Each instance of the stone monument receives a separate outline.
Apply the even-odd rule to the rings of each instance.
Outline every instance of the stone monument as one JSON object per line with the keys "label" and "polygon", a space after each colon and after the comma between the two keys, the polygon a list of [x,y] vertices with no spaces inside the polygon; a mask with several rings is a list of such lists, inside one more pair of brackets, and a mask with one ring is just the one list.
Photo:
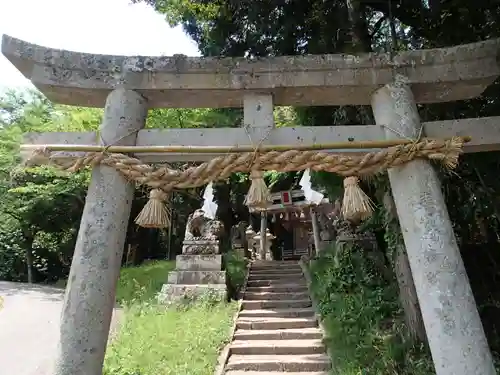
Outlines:
{"label": "stone monument", "polygon": [[235,225],[231,229],[231,244],[232,250],[238,253],[242,256],[247,256],[247,249],[248,249],[246,233],[245,229],[248,223],[242,221]]}
{"label": "stone monument", "polygon": [[159,302],[164,303],[172,302],[187,297],[195,297],[210,290],[214,292],[222,298],[226,296],[226,278],[225,271],[222,271],[222,256],[219,250],[219,240],[223,233],[223,224],[219,221],[206,218],[203,211],[199,209],[189,216],[184,238],[183,245],[182,254],[176,257],[176,269],[169,273],[167,283],[163,285],[158,297]]}

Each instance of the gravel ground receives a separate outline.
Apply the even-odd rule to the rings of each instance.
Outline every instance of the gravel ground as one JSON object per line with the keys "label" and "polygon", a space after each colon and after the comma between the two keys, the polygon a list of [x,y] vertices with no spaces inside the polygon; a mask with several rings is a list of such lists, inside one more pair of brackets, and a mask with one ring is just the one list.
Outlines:
{"label": "gravel ground", "polygon": [[[45,286],[6,282],[0,282],[0,375],[49,375],[56,351],[58,338],[59,324],[64,294],[64,290]],[[116,330],[121,311],[117,309],[114,313],[112,324],[112,332]]]}

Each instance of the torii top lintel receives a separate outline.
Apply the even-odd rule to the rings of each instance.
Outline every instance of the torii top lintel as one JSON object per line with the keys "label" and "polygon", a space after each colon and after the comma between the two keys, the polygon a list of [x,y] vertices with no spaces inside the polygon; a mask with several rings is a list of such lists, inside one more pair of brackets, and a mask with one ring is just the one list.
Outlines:
{"label": "torii top lintel", "polygon": [[413,89],[416,101],[420,103],[443,102],[472,98],[477,96],[500,75],[500,67],[497,57],[500,53],[500,38],[447,48],[403,52],[391,58],[388,54],[328,55],[284,56],[251,60],[243,58],[205,58],[176,55],[172,57],[118,56],[81,53],[43,47],[5,35],[2,40],[2,53],[53,102],[73,105],[103,107],[108,93],[115,88],[122,87],[136,90],[148,98],[151,107],[191,108],[200,107],[242,107],[244,94],[249,92],[268,93],[273,95],[275,105],[310,106],[333,105],[357,105],[370,104],[371,95],[378,87],[391,82],[395,73],[406,75]]}

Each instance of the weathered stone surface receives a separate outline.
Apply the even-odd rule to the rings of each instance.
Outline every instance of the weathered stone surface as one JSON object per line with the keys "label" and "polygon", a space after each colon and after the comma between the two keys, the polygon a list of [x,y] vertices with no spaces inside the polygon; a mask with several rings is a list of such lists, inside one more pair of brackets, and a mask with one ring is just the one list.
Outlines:
{"label": "weathered stone surface", "polygon": [[211,270],[207,271],[203,270],[191,271],[171,271],[168,276],[168,284],[225,284],[226,280],[226,275],[225,271],[215,271]]}
{"label": "weathered stone surface", "polygon": [[225,299],[227,292],[225,284],[186,285],[178,284],[164,284],[158,296],[158,302],[168,304],[179,300],[185,298],[196,298],[201,296],[207,293],[211,293],[214,296],[221,299]]}
{"label": "weathered stone surface", "polygon": [[193,213],[189,215],[186,226],[183,244],[183,254],[219,254],[219,239],[224,232],[224,225],[218,220],[213,220],[206,217],[204,211],[200,209],[196,209]]}
{"label": "weathered stone surface", "polygon": [[[491,355],[457,243],[442,193],[438,176],[429,161],[417,160],[400,167],[388,169],[394,199],[423,318],[426,332],[437,375],[460,375],[477,374],[492,375],[496,374]],[[412,92],[404,77],[397,76],[395,82],[380,89],[374,94],[372,106],[376,122],[390,128],[386,133],[388,138],[401,137],[415,138],[419,133],[421,125],[417,108],[413,100]]]}
{"label": "weathered stone surface", "polygon": [[176,270],[213,270],[218,271],[222,269],[222,255],[210,254],[201,254],[199,255],[178,255],[176,258]]}
{"label": "weathered stone surface", "polygon": [[184,242],[189,241],[194,241],[217,240],[224,234],[224,227],[221,221],[207,218],[203,210],[198,209],[189,215],[187,222],[184,238]]}
{"label": "weathered stone surface", "polygon": [[[129,183],[121,174],[111,167],[101,165],[93,168],[81,222],[65,296],[62,314],[55,375],[102,375],[102,368],[115,297],[115,292],[120,268],[126,233],[134,191],[134,185]],[[136,132],[144,126],[147,113],[147,101],[139,93],[121,88],[111,92],[106,103],[104,116],[100,131],[102,143],[109,144],[134,145],[136,137]]]}
{"label": "weathered stone surface", "polygon": [[118,86],[140,91],[149,101],[152,107],[242,107],[244,94],[252,91],[273,94],[275,105],[290,105],[295,106],[369,104],[373,92],[383,85],[391,82],[395,73],[405,74],[412,85],[417,102],[443,102],[476,97],[500,75],[500,69],[497,59],[500,43],[499,39],[447,48],[402,52],[391,59],[389,54],[284,56],[261,59],[229,58],[202,58],[179,55],[171,57],[119,56],[86,54],[43,47],[4,35],[2,43],[2,53],[52,101],[65,104],[102,107],[109,92]]}
{"label": "weathered stone surface", "polygon": [[169,303],[185,297],[192,298],[197,298],[202,294],[208,292],[216,294],[212,295],[218,298],[225,298],[227,292],[226,279],[226,271],[221,271],[222,267],[222,255],[210,254],[187,255],[185,254],[176,256],[176,270],[169,272],[167,283],[163,285],[162,289],[158,296],[159,303]]}

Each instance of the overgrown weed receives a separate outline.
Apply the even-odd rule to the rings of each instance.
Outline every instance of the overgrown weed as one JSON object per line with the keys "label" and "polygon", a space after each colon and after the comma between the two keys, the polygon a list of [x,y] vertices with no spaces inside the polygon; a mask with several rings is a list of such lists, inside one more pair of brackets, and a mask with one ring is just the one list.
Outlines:
{"label": "overgrown weed", "polygon": [[407,335],[398,298],[398,289],[396,280],[387,280],[373,262],[364,254],[362,249],[355,245],[332,247],[319,258],[312,260],[309,265],[312,278],[312,291],[324,323],[327,336],[326,343],[332,356],[333,368],[332,375],[428,375],[435,374],[428,350],[422,344],[414,343]]}

